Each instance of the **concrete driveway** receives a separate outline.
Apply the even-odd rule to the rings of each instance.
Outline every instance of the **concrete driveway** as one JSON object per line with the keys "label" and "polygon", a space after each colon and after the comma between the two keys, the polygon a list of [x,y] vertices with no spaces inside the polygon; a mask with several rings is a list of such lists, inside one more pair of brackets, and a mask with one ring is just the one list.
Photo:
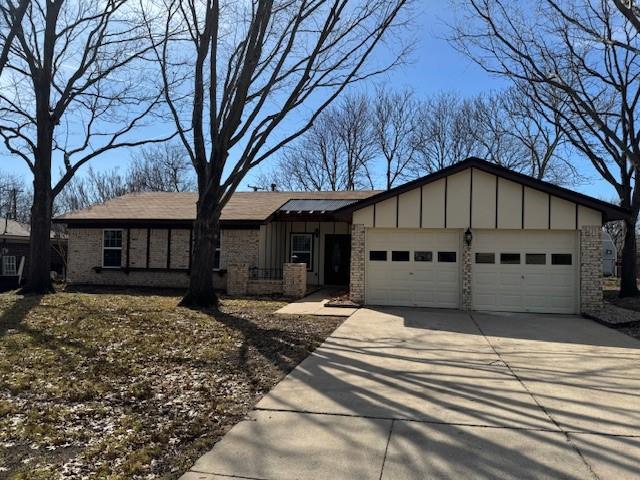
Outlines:
{"label": "concrete driveway", "polygon": [[269,393],[246,420],[238,424],[182,478],[192,480],[235,478],[270,480],[366,480],[524,478],[640,479],[640,342],[585,319],[572,316],[468,313],[456,311],[391,308],[382,310],[361,309],[351,316],[327,341]]}

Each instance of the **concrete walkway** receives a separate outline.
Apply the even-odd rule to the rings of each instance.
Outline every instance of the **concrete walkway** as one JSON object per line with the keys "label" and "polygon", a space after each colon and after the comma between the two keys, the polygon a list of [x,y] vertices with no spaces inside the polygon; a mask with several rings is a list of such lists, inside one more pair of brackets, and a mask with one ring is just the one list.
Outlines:
{"label": "concrete walkway", "polygon": [[354,308],[332,307],[326,307],[325,304],[331,300],[340,291],[335,289],[322,289],[301,299],[287,305],[276,311],[275,313],[280,314],[309,315],[326,316],[349,317],[358,309]]}
{"label": "concrete walkway", "polygon": [[219,480],[231,478],[270,480],[362,480],[534,478],[640,479],[640,342],[588,320],[570,316],[468,313],[415,309],[389,309],[381,311],[358,310],[316,351],[267,394],[246,420],[239,423],[182,477],[186,480]]}

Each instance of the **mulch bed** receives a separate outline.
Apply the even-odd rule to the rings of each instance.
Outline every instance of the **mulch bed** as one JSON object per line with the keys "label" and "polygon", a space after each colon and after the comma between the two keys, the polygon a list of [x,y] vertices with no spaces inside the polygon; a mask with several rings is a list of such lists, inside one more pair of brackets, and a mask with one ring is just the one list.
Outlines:
{"label": "mulch bed", "polygon": [[135,292],[81,293],[64,292],[46,296],[21,297],[13,294],[0,294],[0,478],[40,479],[119,478],[177,478],[235,424],[249,412],[256,402],[312,351],[343,321],[340,317],[278,316],[272,313],[287,302],[271,299],[225,299],[219,311],[200,312],[177,307],[179,296]]}
{"label": "mulch bed", "polygon": [[324,306],[328,307],[347,308],[358,308],[362,305],[357,304],[350,300],[350,291],[345,291],[337,294],[330,299]]}

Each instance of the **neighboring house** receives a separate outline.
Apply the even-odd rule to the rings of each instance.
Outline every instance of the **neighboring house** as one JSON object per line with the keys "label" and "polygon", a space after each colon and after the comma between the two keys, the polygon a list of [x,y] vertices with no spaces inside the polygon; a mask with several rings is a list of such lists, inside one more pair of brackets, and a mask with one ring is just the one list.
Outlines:
{"label": "neighboring house", "polygon": [[617,250],[614,242],[610,234],[603,230],[602,249],[603,275],[608,276],[614,276],[616,272]]}
{"label": "neighboring house", "polygon": [[[625,209],[503,168],[479,159],[471,158],[428,176],[384,192],[237,192],[223,210],[221,221],[221,242],[213,269],[217,286],[224,289],[228,275],[233,277],[233,291],[265,293],[268,289],[258,282],[280,280],[283,265],[293,261],[307,263],[307,285],[350,285],[351,300],[365,304],[458,308],[484,310],[574,313],[598,308],[602,300],[602,223],[628,217]],[[195,213],[196,194],[152,193],[125,196],[92,208],[65,215],[55,220],[68,225],[69,243],[68,280],[73,283],[186,287],[191,263],[191,228]]]}
{"label": "neighboring house", "polygon": [[[16,288],[26,280],[28,269],[30,242],[30,235],[29,226],[18,222],[14,220],[0,219],[0,291]],[[66,247],[66,239],[52,233],[51,271],[59,275],[64,275],[64,259]]]}

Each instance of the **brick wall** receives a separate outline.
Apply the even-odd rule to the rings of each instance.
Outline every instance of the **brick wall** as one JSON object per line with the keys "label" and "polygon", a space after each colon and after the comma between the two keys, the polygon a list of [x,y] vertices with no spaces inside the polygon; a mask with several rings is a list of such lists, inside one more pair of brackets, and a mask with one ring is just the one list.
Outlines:
{"label": "brick wall", "polygon": [[462,310],[472,310],[473,303],[472,298],[472,260],[471,247],[466,244],[466,242],[463,242],[462,261]]}
{"label": "brick wall", "polygon": [[305,296],[307,283],[307,267],[305,263],[285,263],[283,266],[283,292],[284,296],[295,298],[301,298]]}
{"label": "brick wall", "polygon": [[602,229],[598,224],[593,226],[582,226],[580,233],[580,311],[583,313],[597,310],[601,308],[603,303],[602,280]]}
{"label": "brick wall", "polygon": [[357,224],[352,225],[351,240],[352,245],[351,256],[350,289],[350,298],[353,302],[361,304],[364,303],[365,298],[365,225]]}
{"label": "brick wall", "polygon": [[231,264],[236,263],[247,263],[249,268],[258,266],[259,244],[259,229],[242,230],[236,229],[224,229],[221,235],[221,256],[220,265],[223,270]]}

